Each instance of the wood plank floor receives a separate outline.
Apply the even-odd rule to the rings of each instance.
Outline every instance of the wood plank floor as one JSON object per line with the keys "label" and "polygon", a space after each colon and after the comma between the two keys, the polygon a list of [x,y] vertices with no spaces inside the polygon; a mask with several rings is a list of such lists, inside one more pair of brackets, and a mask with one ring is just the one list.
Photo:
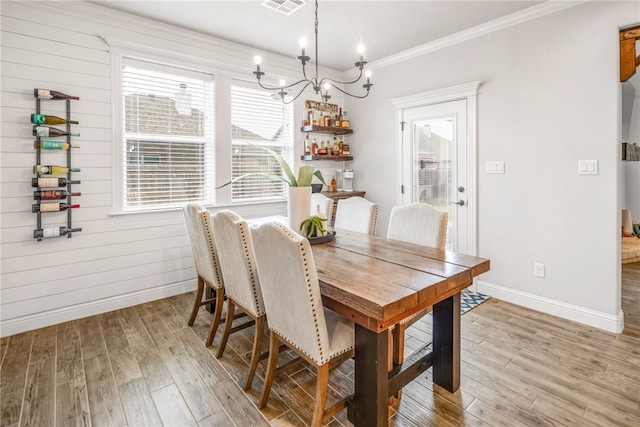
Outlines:
{"label": "wood plank floor", "polygon": [[[252,389],[245,394],[238,385],[243,383],[251,348],[253,327],[231,336],[224,356],[218,360],[213,355],[220,338],[220,330],[211,350],[204,346],[210,315],[202,309],[193,328],[186,325],[193,297],[191,293],[0,339],[1,426],[105,426],[109,425],[148,426],[302,426],[310,423],[315,381],[313,370],[301,365],[276,379],[267,408],[260,412],[256,407],[266,362],[260,364]],[[401,401],[390,409],[391,426],[640,426],[640,263],[623,266],[623,309],[625,313],[625,331],[618,336],[492,299],[462,316],[462,389],[452,394],[432,384],[429,372],[405,387]],[[331,373],[329,404],[352,392],[353,364],[350,360]],[[430,340],[430,319],[426,317],[408,330],[406,345],[411,350]],[[350,425],[344,410],[326,424],[333,427]]]}

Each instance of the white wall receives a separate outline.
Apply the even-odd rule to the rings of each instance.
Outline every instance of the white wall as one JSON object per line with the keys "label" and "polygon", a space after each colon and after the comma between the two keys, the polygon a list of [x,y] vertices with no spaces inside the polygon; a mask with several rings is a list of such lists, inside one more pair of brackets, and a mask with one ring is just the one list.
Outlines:
{"label": "white wall", "polygon": [[[159,57],[178,65],[192,64],[199,70],[213,73],[217,82],[229,82],[231,77],[252,79],[254,49],[230,43],[116,12],[83,2],[8,2],[2,1],[1,104],[0,244],[0,334],[4,336],[35,328],[131,305],[195,289],[195,273],[181,210],[154,213],[113,216],[115,146],[112,113],[113,53],[116,49],[138,53],[141,58]],[[32,236],[37,217],[31,211],[33,189],[30,185],[35,158],[29,116],[36,109],[32,91],[36,86],[79,96],[81,100],[72,102],[72,118],[81,123],[75,128],[82,136],[73,140],[82,147],[73,152],[73,166],[82,168],[82,172],[74,175],[82,184],[73,187],[83,195],[75,199],[82,207],[73,211],[73,225],[84,229],[70,238],[46,239],[38,243]],[[300,70],[291,59],[262,53],[274,78],[297,76]],[[244,217],[286,213],[285,202],[263,205],[242,205],[230,207]],[[216,133],[220,141],[229,141],[230,113],[217,110]],[[42,104],[48,114],[63,115],[65,103],[50,101]],[[51,214],[42,221],[48,226],[63,225],[66,217],[61,214]],[[53,164],[67,164],[62,154],[47,153],[42,156]],[[295,157],[300,164],[303,134],[296,132]],[[229,180],[230,167],[217,170],[219,180]],[[302,114],[298,103],[295,117],[297,125]],[[217,143],[218,155],[229,148]],[[329,173],[334,167],[324,164]],[[102,38],[111,43],[112,51]]]}
{"label": "white wall", "polygon": [[[621,329],[620,290],[620,203],[617,192],[620,163],[620,96],[618,42],[618,28],[640,20],[640,7],[634,2],[589,2],[400,63],[374,69],[374,90],[365,101],[347,101],[347,108],[358,131],[354,148],[354,167],[358,172],[359,187],[367,190],[367,197],[381,204],[377,234],[385,234],[391,207],[395,204],[399,187],[396,180],[398,147],[391,99],[479,80],[483,81],[478,98],[478,193],[479,255],[491,259],[491,270],[481,277],[479,289],[497,297],[613,331]],[[598,176],[578,176],[578,159],[597,159],[601,170]],[[483,165],[487,160],[505,160],[506,175],[485,175]],[[546,264],[546,279],[533,277],[533,262]]]}

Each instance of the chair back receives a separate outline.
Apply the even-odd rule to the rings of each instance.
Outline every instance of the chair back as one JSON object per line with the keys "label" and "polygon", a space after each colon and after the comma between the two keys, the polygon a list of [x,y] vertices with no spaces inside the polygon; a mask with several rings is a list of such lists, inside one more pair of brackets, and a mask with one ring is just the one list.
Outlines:
{"label": "chair back", "polygon": [[189,203],[183,207],[183,213],[194,260],[197,275],[214,288],[219,289],[224,287],[224,284],[213,236],[213,230],[211,226],[211,219],[210,212],[202,206],[196,203]]}
{"label": "chair back", "polygon": [[432,247],[443,250],[445,246],[448,215],[447,211],[442,211],[424,203],[415,203],[411,204],[393,207],[390,216],[387,237],[390,239],[399,240],[424,246]]}
{"label": "chair back", "polygon": [[258,268],[263,293],[269,328],[301,351],[320,366],[330,360],[329,340],[316,269],[309,241],[283,224],[273,222],[264,224],[252,230]]}
{"label": "chair back", "polygon": [[339,199],[335,218],[334,228],[373,235],[375,231],[377,219],[378,205],[369,201],[362,197],[357,196],[344,199]]}
{"label": "chair back", "polygon": [[331,224],[333,219],[333,212],[334,200],[320,193],[311,193],[311,204],[310,215],[316,215],[319,213],[326,217],[328,224]]}
{"label": "chair back", "polygon": [[216,245],[222,273],[225,279],[225,287],[226,295],[233,299],[234,303],[240,306],[249,313],[256,317],[260,317],[265,313],[260,284],[256,264],[254,250],[249,227],[246,221],[230,210],[223,210],[216,213],[213,217],[213,227],[216,238]]}

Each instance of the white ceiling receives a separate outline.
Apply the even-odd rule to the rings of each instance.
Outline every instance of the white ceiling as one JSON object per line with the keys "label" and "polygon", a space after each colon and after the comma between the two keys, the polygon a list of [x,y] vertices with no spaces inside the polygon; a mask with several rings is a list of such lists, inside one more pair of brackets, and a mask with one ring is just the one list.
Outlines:
{"label": "white ceiling", "polygon": [[[318,15],[319,25],[318,48],[320,65],[343,71],[351,68],[357,59],[356,47],[360,42],[366,45],[365,61],[373,61],[412,48],[536,5],[544,1],[483,1],[479,0],[463,1],[434,1],[430,0],[412,1],[399,0],[391,1],[359,1],[320,0]],[[314,2],[311,0],[299,10],[287,16],[260,5],[260,0],[204,0],[197,1],[153,0],[139,1],[97,0],[90,2],[242,44],[256,47],[258,51],[268,51],[292,57],[299,56],[298,38],[305,36],[309,41],[308,55],[314,57]]]}

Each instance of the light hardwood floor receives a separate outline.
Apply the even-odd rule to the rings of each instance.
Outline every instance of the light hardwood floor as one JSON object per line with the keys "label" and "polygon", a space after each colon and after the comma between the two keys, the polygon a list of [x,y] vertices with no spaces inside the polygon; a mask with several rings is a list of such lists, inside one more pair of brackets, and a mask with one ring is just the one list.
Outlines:
{"label": "light hardwood floor", "polygon": [[[260,411],[256,409],[266,361],[260,364],[252,389],[246,395],[241,390],[251,348],[252,327],[231,336],[224,357],[218,360],[213,354],[220,337],[220,330],[211,350],[204,346],[210,315],[202,309],[193,328],[186,325],[193,297],[191,293],[0,339],[1,377],[1,426],[104,426],[108,425],[151,426],[301,426],[310,423],[315,381],[313,371],[302,365],[275,380],[267,409]],[[452,394],[432,385],[429,372],[405,387],[400,403],[390,409],[391,426],[554,426],[640,426],[640,263],[623,266],[623,309],[625,313],[625,331],[618,336],[492,299],[462,316],[462,389]],[[331,373],[329,404],[352,391],[353,365],[350,360]],[[428,317],[408,330],[406,344],[411,350],[430,340],[430,326]],[[350,425],[344,410],[326,424],[333,427]]]}

